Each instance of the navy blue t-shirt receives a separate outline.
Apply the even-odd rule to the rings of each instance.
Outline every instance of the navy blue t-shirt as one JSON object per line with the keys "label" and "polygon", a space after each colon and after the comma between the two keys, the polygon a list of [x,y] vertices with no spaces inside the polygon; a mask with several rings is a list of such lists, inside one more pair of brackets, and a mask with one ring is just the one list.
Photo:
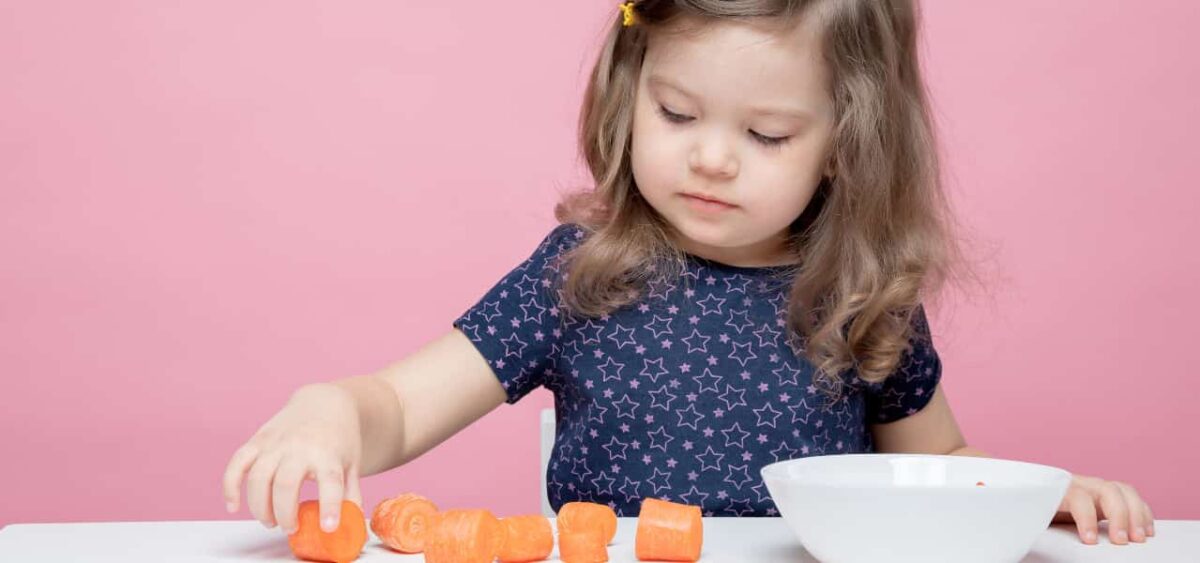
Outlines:
{"label": "navy blue t-shirt", "polygon": [[587,233],[575,224],[557,226],[530,255],[454,322],[486,358],[513,404],[540,385],[554,392],[556,412],[556,436],[547,471],[548,500],[555,512],[565,503],[578,500],[609,504],[619,516],[637,516],[642,498],[651,497],[700,506],[705,516],[778,516],[759,471],[767,464],[796,457],[873,451],[868,424],[890,422],[917,412],[927,404],[942,373],[922,307],[914,317],[917,334],[895,373],[881,383],[869,385],[851,376],[835,404],[813,381],[814,367],[786,341],[786,304],[791,281],[788,267],[736,267],[690,255],[679,278],[654,282],[637,301],[601,318],[572,318],[559,309],[559,276],[567,270],[559,258],[582,241]]}

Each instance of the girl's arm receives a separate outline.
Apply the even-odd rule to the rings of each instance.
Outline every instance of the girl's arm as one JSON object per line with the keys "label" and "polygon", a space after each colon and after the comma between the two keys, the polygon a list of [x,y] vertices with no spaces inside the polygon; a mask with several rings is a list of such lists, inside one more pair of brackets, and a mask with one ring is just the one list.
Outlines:
{"label": "girl's arm", "polygon": [[386,471],[415,459],[504,403],[507,395],[487,362],[466,336],[456,328],[403,359],[377,373],[335,382],[357,396],[363,444],[362,472],[364,476]]}
{"label": "girl's arm", "polygon": [[983,457],[990,457],[986,453],[968,446],[959,428],[940,384],[938,384],[928,404],[916,413],[896,421],[884,424],[876,424],[871,427],[877,451],[888,453],[914,453],[964,455]]}
{"label": "girl's arm", "polygon": [[[1123,483],[1078,475],[1074,475],[1071,484],[1060,505],[1053,521],[1066,523],[1074,522],[1083,541],[1090,544],[1097,543],[1098,520],[1106,517],[1109,521],[1109,538],[1112,543],[1125,545],[1128,541],[1143,542],[1147,536],[1154,536],[1152,512],[1133,487]],[[989,457],[986,453],[968,446],[960,431],[939,383],[929,404],[916,413],[894,422],[872,425],[872,431],[877,450],[886,453],[916,453],[960,455]]]}

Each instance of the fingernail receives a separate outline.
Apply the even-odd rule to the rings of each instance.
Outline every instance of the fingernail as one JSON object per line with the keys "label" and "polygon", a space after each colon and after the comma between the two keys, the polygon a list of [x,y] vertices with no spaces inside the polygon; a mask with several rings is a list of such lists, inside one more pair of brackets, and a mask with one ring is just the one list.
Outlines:
{"label": "fingernail", "polygon": [[1097,540],[1097,532],[1093,530],[1088,530],[1085,534],[1085,540],[1089,543],[1095,543]]}
{"label": "fingernail", "polygon": [[1150,536],[1154,536],[1155,532],[1153,523],[1147,526],[1147,534]]}
{"label": "fingernail", "polygon": [[1141,527],[1137,527],[1133,536],[1139,540],[1145,539],[1146,534],[1145,528]]}
{"label": "fingernail", "polygon": [[1128,533],[1124,530],[1118,530],[1117,534],[1117,543],[1128,543]]}
{"label": "fingernail", "polygon": [[336,518],[332,516],[326,516],[322,521],[322,529],[327,532],[332,532],[336,530],[337,526]]}
{"label": "fingernail", "polygon": [[232,501],[228,501],[226,506],[227,508],[227,512],[231,514],[235,512],[236,512],[237,504]]}

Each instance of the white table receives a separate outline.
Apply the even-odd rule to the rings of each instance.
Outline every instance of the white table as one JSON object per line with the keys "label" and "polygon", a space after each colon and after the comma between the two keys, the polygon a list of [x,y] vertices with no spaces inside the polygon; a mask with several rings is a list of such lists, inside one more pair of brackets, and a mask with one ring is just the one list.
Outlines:
{"label": "white table", "polygon": [[[285,537],[277,528],[269,530],[254,520],[233,521],[123,522],[45,524],[12,524],[0,530],[0,561],[23,562],[119,561],[125,563],[141,562],[262,561],[294,562]],[[1058,524],[1046,530],[1024,561],[1035,563],[1078,561],[1200,562],[1200,521],[1156,521],[1156,536],[1145,544],[1111,545],[1103,534],[1099,546],[1082,545],[1072,527]],[[805,552],[781,518],[704,518],[703,562],[814,562],[813,558]],[[637,518],[619,518],[617,534],[608,549],[611,562],[635,562],[634,545]],[[365,562],[423,562],[423,555],[402,555],[386,549],[372,534],[359,560]],[[553,552],[550,561],[557,561],[557,551]]]}

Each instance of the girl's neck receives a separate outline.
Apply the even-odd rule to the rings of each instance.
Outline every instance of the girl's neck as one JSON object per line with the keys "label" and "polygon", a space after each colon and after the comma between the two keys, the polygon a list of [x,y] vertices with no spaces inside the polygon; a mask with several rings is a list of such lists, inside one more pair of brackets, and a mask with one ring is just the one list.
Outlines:
{"label": "girl's neck", "polygon": [[783,236],[773,237],[750,245],[738,247],[719,247],[696,242],[679,235],[674,242],[682,250],[687,253],[710,261],[741,268],[759,268],[785,266],[796,264],[796,258],[788,249]]}

